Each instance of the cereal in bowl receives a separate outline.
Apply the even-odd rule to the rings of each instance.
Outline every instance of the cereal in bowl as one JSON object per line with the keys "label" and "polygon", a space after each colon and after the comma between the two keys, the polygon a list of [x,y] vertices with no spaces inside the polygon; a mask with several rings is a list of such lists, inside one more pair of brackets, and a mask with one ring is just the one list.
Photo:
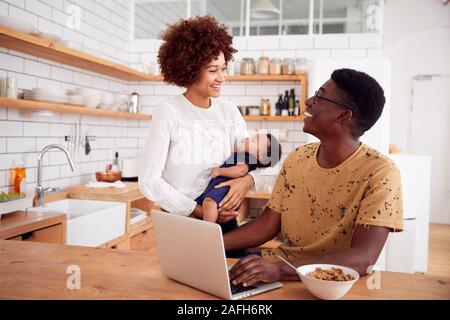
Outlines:
{"label": "cereal in bowl", "polygon": [[321,280],[334,281],[349,281],[354,280],[354,277],[349,274],[345,274],[342,269],[338,268],[332,268],[329,270],[325,270],[320,268],[316,268],[315,271],[309,273],[308,275],[313,278]]}

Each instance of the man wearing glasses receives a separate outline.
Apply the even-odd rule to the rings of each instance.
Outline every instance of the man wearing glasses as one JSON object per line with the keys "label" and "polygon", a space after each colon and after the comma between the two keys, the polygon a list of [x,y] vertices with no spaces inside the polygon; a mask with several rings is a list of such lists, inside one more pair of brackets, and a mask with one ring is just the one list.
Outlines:
{"label": "man wearing glasses", "polygon": [[321,86],[312,98],[307,99],[303,130],[317,137],[321,141],[296,148],[286,159],[275,184],[273,194],[262,216],[223,236],[226,250],[233,250],[256,247],[280,234],[282,243],[277,249],[262,250],[261,255],[251,255],[240,260],[231,271],[231,276],[235,284],[251,285],[259,281],[266,282],[300,279],[295,271],[279,260],[278,256],[287,259],[296,267],[307,264],[324,263],[347,266],[356,270],[362,275],[366,274],[368,267],[375,264],[390,232],[403,231],[402,193],[399,170],[391,160],[359,141],[360,137],[375,124],[381,115],[385,102],[384,91],[376,81],[365,73],[349,69],[340,69],[333,72],[330,79]]}

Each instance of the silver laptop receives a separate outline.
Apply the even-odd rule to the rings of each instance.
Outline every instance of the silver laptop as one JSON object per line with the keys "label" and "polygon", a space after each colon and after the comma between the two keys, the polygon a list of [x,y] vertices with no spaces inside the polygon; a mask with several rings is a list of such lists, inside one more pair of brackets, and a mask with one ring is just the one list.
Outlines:
{"label": "silver laptop", "polygon": [[229,274],[220,225],[196,219],[154,210],[151,213],[154,227],[157,249],[160,260],[161,269],[164,275],[170,278],[222,298],[227,299],[240,299],[274,289],[282,287],[282,282],[258,284],[252,287],[234,286],[230,283]]}

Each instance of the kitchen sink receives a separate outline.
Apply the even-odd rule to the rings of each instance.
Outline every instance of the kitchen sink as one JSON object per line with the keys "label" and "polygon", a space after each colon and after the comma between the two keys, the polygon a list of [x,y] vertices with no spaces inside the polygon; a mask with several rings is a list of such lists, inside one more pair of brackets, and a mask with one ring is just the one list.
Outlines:
{"label": "kitchen sink", "polygon": [[126,207],[126,203],[122,202],[103,201],[75,199],[66,199],[48,203],[43,207],[36,207],[28,208],[29,211],[34,211],[41,212],[52,211],[60,213],[66,213],[67,217],[66,244],[83,246],[96,247],[125,234]]}

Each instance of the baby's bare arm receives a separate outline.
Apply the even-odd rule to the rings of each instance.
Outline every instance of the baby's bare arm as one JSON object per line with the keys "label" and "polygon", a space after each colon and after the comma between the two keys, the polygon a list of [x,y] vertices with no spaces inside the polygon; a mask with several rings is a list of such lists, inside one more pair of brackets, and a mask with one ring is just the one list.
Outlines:
{"label": "baby's bare arm", "polygon": [[239,163],[234,166],[225,168],[214,168],[213,170],[213,174],[215,177],[218,176],[222,176],[232,178],[239,178],[245,176],[248,172],[248,165],[244,163]]}

